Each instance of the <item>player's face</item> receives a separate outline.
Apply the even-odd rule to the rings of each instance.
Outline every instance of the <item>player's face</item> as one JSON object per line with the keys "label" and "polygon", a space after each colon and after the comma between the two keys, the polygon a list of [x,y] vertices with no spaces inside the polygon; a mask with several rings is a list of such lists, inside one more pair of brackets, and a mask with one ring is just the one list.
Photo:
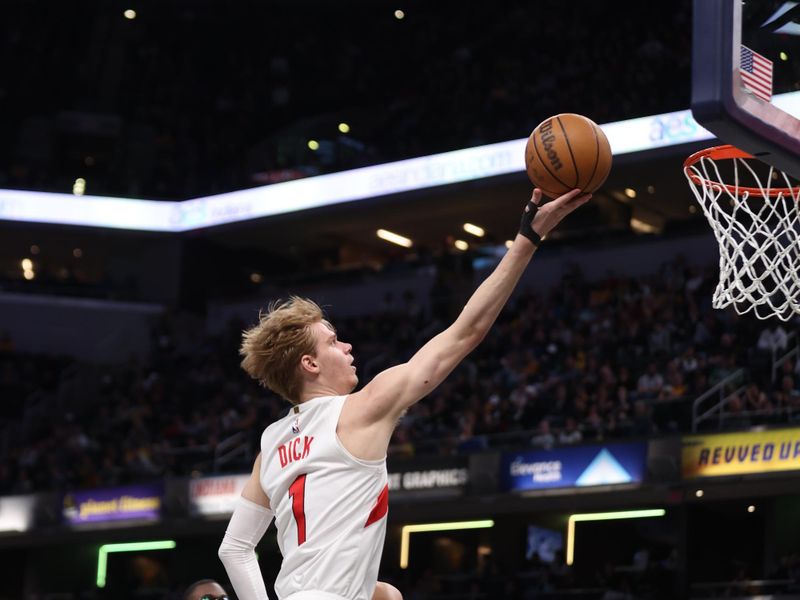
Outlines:
{"label": "player's face", "polygon": [[315,332],[317,339],[317,354],[316,358],[320,365],[322,376],[340,393],[348,393],[354,389],[358,382],[351,345],[338,339],[337,334],[329,324],[325,322],[315,323]]}

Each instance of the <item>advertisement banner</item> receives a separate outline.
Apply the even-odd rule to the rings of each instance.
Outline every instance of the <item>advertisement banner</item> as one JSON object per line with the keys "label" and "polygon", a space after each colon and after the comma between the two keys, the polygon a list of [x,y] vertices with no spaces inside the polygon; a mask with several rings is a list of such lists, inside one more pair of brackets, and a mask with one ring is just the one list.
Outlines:
{"label": "advertisement banner", "polygon": [[507,491],[519,491],[569,487],[584,487],[605,485],[634,484],[642,482],[646,471],[647,444],[643,443],[629,443],[555,448],[551,450],[542,450],[508,453],[503,455],[501,476]]}
{"label": "advertisement banner", "polygon": [[191,515],[214,516],[229,515],[233,513],[236,501],[241,494],[250,476],[246,474],[238,475],[207,477],[189,480],[189,510]]}
{"label": "advertisement banner", "polygon": [[783,471],[800,470],[800,428],[766,431],[684,436],[682,446],[682,477],[686,479]]}
{"label": "advertisement banner", "polygon": [[159,484],[152,484],[109,489],[81,490],[70,492],[64,495],[63,502],[63,514],[66,522],[73,525],[88,523],[95,523],[125,520],[158,520],[160,516],[163,494],[163,486]]}
{"label": "advertisement banner", "polygon": [[408,497],[417,496],[429,498],[439,495],[444,496],[460,495],[464,492],[469,481],[469,472],[466,459],[460,458],[435,459],[424,461],[417,460],[406,463],[390,463],[388,477],[391,497]]}

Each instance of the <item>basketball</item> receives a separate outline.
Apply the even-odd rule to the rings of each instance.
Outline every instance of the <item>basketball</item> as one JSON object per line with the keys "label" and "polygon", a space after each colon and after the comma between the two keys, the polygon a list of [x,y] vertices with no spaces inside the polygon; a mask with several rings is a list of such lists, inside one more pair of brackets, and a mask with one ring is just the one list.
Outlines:
{"label": "basketball", "polygon": [[577,188],[589,193],[596,191],[605,181],[610,171],[612,160],[610,145],[606,136],[599,126],[588,118],[578,114],[564,113],[546,119],[533,130],[527,142],[525,153],[526,169],[531,182],[547,196],[555,198]]}

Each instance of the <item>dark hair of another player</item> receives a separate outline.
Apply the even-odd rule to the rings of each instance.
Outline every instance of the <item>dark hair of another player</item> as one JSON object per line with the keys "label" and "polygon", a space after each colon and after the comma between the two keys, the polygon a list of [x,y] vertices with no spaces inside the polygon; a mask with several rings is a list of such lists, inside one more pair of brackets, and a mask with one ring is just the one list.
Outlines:
{"label": "dark hair of another player", "polygon": [[191,595],[197,587],[206,584],[219,583],[212,579],[201,579],[191,584],[185,591],[183,595],[183,600],[191,600]]}

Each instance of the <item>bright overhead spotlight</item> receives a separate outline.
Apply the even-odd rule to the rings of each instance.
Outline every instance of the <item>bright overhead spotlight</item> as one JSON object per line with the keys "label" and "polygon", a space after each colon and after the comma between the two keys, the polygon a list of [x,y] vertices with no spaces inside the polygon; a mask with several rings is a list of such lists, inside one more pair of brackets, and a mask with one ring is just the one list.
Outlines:
{"label": "bright overhead spotlight", "polygon": [[747,508],[747,512],[750,513],[754,513],[756,509],[757,508],[753,505],[749,505]]}
{"label": "bright overhead spotlight", "polygon": [[350,132],[350,128],[349,124],[343,122],[338,124],[338,130],[342,133],[348,133]]}
{"label": "bright overhead spotlight", "polygon": [[455,240],[454,245],[458,250],[462,251],[466,251],[469,247],[469,245],[466,241],[462,240]]}
{"label": "bright overhead spotlight", "polygon": [[473,235],[477,237],[483,237],[485,234],[485,230],[479,226],[469,223],[464,223],[463,227],[464,231]]}
{"label": "bright overhead spotlight", "polygon": [[636,198],[637,194],[636,190],[632,188],[625,188],[624,192],[627,197],[631,199],[632,199]]}
{"label": "bright overhead spotlight", "polygon": [[513,240],[506,240],[505,243],[505,247],[508,249],[510,249],[513,244]]}
{"label": "bright overhead spotlight", "polygon": [[397,9],[399,10],[395,10],[394,15],[396,19],[401,20],[405,17],[405,15],[404,11]]}
{"label": "bright overhead spotlight", "polygon": [[35,278],[35,274],[33,270],[25,270],[24,269],[23,274],[24,279],[29,281]]}
{"label": "bright overhead spotlight", "polygon": [[788,60],[788,56],[786,52],[781,51],[779,55],[781,60],[783,61],[787,61]]}
{"label": "bright overhead spotlight", "polygon": [[386,241],[406,248],[410,248],[413,244],[412,240],[410,239],[390,231],[383,229],[378,229],[376,233],[378,237]]}
{"label": "bright overhead spotlight", "polygon": [[128,9],[123,12],[125,18],[131,20],[135,19],[137,15],[136,11],[132,9]]}
{"label": "bright overhead spotlight", "polygon": [[32,270],[33,268],[33,263],[31,259],[27,258],[26,258],[21,261],[21,265],[23,270]]}
{"label": "bright overhead spotlight", "polygon": [[704,496],[704,490],[700,489],[698,489],[697,491],[696,489],[695,496],[699,498],[700,498]]}
{"label": "bright overhead spotlight", "polygon": [[319,142],[315,140],[311,139],[313,140],[309,140],[307,144],[309,149],[313,150],[311,151],[315,151],[320,148],[319,147]]}

